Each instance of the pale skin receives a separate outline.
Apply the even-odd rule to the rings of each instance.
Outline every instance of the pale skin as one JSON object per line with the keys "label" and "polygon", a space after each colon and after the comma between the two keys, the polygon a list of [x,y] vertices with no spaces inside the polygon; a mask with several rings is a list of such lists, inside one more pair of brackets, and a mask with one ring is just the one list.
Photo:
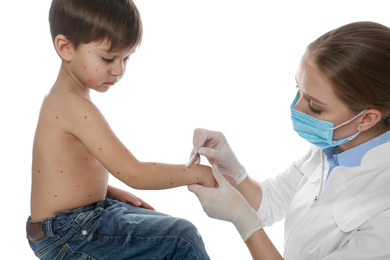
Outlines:
{"label": "pale skin", "polygon": [[43,102],[36,131],[33,149],[31,206],[31,217],[33,221],[39,221],[52,216],[59,211],[72,209],[91,204],[98,201],[104,200],[106,196],[149,209],[154,209],[142,200],[127,192],[108,185],[109,173],[130,187],[137,189],[164,189],[197,183],[210,187],[215,187],[216,183],[211,173],[210,167],[201,165],[193,165],[188,168],[183,164],[176,165],[139,161],[116,136],[103,116],[91,100],[90,91],[104,92],[120,80],[125,73],[127,60],[135,52],[136,46],[125,50],[109,52],[109,41],[96,41],[75,47],[64,35],[58,35],[54,40],[55,47],[62,60],[58,78]]}
{"label": "pale skin", "polygon": [[[297,85],[300,92],[300,99],[294,107],[297,110],[319,119],[332,122],[336,126],[341,124],[356,116],[357,113],[353,113],[335,94],[331,84],[316,68],[310,57],[310,53],[305,53],[302,58],[297,71],[296,76]],[[385,132],[387,130],[378,130],[377,124],[381,118],[381,112],[376,109],[368,108],[365,112],[354,120],[334,131],[334,140],[341,139],[355,134],[359,131],[362,131],[357,137],[346,143],[338,147],[340,153],[359,145]],[[250,236],[245,242],[254,260],[277,259],[283,259],[263,229],[259,229]],[[262,199],[262,191],[260,186],[257,181],[248,176],[243,182],[239,184],[239,190],[255,211],[259,209]],[[201,129],[197,129],[194,135],[200,135],[196,132],[205,131],[208,139],[225,140],[224,138],[218,137],[221,133]],[[209,161],[216,157],[215,150],[205,154]],[[220,144],[216,144],[214,148],[218,150]]]}

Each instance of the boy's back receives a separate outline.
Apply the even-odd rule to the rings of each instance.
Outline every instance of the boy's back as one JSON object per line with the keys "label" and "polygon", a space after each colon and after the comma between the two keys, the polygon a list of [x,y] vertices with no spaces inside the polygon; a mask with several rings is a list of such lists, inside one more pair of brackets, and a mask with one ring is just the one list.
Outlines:
{"label": "boy's back", "polygon": [[87,121],[89,117],[81,112],[86,107],[94,107],[90,101],[77,93],[77,89],[73,86],[66,86],[57,82],[50,92],[45,98],[42,105],[36,132],[33,151],[32,180],[31,211],[32,220],[41,220],[54,215],[58,211],[77,208],[104,199],[106,195],[108,178],[108,173],[105,168],[88,149],[72,132],[76,132],[75,128],[84,126],[78,125],[74,118],[75,113]]}

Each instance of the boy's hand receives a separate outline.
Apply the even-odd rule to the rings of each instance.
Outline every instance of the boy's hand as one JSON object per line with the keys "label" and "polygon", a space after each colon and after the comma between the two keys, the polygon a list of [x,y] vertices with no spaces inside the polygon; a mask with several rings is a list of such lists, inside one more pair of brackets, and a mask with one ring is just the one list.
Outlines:
{"label": "boy's hand", "polygon": [[106,196],[111,199],[114,199],[122,202],[131,204],[135,206],[155,211],[155,209],[150,205],[134,195],[129,192],[110,186],[108,186],[107,190],[107,194]]}

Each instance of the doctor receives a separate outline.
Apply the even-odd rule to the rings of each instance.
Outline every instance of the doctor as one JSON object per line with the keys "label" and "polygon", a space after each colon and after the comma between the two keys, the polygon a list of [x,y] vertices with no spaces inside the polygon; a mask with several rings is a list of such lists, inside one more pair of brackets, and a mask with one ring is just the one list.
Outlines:
{"label": "doctor", "polygon": [[[197,195],[206,213],[211,217],[233,222],[255,259],[282,259],[262,228],[285,218],[285,245],[284,258],[293,260],[390,259],[390,28],[371,22],[359,22],[343,26],[325,34],[309,45],[299,64],[296,76],[298,92],[291,106],[291,118],[295,132],[314,145],[304,156],[275,178],[258,182],[249,177],[244,168],[238,161],[222,133],[201,129],[195,129],[193,155],[197,150],[199,155],[206,156],[213,167],[213,173],[219,184],[219,188],[207,188],[197,185],[190,185],[188,189]],[[234,178],[239,186],[238,192],[220,174],[226,174]]]}

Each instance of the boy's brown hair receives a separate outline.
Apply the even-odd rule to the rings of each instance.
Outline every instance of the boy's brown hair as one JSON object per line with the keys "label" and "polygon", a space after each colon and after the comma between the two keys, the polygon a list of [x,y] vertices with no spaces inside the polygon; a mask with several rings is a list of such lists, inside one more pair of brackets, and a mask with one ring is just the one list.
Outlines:
{"label": "boy's brown hair", "polygon": [[133,47],[141,43],[142,37],[142,24],[139,12],[132,0],[53,0],[49,14],[49,19],[51,34],[53,42],[57,35],[61,34],[67,37],[73,44],[76,49],[80,44],[89,43],[93,41],[98,41],[107,40],[111,43],[109,51],[116,50],[121,50]]}

